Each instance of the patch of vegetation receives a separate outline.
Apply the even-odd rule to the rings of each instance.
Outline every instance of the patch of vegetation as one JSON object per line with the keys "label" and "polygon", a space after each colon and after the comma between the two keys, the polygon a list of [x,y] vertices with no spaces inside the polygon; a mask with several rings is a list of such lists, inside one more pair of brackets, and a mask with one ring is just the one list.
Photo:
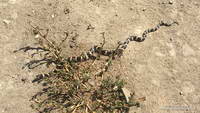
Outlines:
{"label": "patch of vegetation", "polygon": [[[36,76],[32,83],[38,83],[43,85],[43,89],[32,97],[32,103],[33,101],[32,107],[40,113],[49,113],[53,112],[64,113],[128,113],[130,106],[139,106],[138,102],[134,101],[132,93],[128,100],[123,90],[125,84],[127,83],[119,77],[112,77],[105,73],[101,73],[99,76],[95,74],[98,69],[99,64],[94,65],[93,61],[80,62],[80,63],[67,62],[62,54],[63,49],[60,47],[67,38],[67,32],[65,38],[62,42],[58,44],[54,43],[47,38],[48,32],[44,35],[39,31],[41,30],[37,27],[33,27],[33,32],[35,35],[39,35],[39,47],[30,47],[20,48],[25,52],[32,50],[36,50],[38,51],[32,55],[42,53],[43,57],[41,60],[33,60],[25,65],[31,69],[41,65],[46,64],[47,68],[52,65],[50,72],[41,74]],[[112,62],[113,61],[109,59],[100,61],[104,64],[110,64],[106,67],[106,71]]]}

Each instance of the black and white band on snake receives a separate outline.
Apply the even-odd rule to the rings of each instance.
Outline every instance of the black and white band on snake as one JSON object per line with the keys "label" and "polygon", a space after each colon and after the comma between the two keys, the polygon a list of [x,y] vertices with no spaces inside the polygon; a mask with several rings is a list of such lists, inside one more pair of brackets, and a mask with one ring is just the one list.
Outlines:
{"label": "black and white band on snake", "polygon": [[[173,25],[174,24],[178,24],[178,22],[173,22],[169,23],[161,21],[160,22],[160,23],[154,27],[146,30],[142,33],[142,36],[130,36],[123,42],[118,42],[119,48],[116,50],[106,50],[99,46],[95,46],[91,48],[88,52],[84,52],[83,54],[79,56],[69,57],[63,61],[74,62],[81,62],[86,61],[90,59],[94,59],[97,57],[93,54],[96,53],[97,53],[104,56],[109,56],[115,54],[119,54],[117,53],[121,54],[121,52],[122,52],[127,48],[128,44],[132,41],[139,42],[143,42],[147,37],[147,36],[149,33],[157,31],[161,26],[165,26],[168,27]],[[119,52],[116,51],[121,51]],[[120,54],[119,56],[121,56]]]}

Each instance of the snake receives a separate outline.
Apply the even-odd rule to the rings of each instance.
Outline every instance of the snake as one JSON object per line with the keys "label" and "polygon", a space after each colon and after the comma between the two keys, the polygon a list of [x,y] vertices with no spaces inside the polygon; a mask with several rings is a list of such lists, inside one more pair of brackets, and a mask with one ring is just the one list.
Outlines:
{"label": "snake", "polygon": [[64,60],[64,61],[71,62],[76,62],[74,63],[86,61],[92,59],[96,59],[96,56],[93,54],[95,53],[105,56],[109,56],[114,55],[112,56],[118,55],[119,57],[122,56],[123,52],[127,47],[129,43],[133,41],[138,42],[142,42],[146,39],[148,34],[156,31],[161,27],[164,26],[168,27],[173,25],[174,24],[178,24],[178,22],[174,21],[170,23],[162,21],[160,21],[155,27],[151,28],[148,29],[143,32],[141,36],[132,35],[127,38],[126,39],[126,40],[122,42],[123,41],[119,41],[118,44],[118,45],[117,49],[113,49],[109,50],[103,49],[103,47],[102,46],[98,46],[96,45],[91,48],[90,49],[89,51],[85,52],[84,52],[79,56],[75,56],[69,57],[65,59]]}

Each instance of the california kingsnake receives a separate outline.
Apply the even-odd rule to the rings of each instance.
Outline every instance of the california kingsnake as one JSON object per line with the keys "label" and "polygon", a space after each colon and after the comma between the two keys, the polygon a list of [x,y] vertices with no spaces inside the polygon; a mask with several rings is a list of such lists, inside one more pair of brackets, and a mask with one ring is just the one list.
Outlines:
{"label": "california kingsnake", "polygon": [[149,33],[157,31],[161,26],[165,26],[168,27],[174,24],[178,24],[177,22],[165,23],[167,22],[160,21],[160,23],[156,26],[153,28],[148,29],[143,32],[142,35],[143,36],[130,36],[123,42],[118,42],[118,48],[114,50],[105,50],[101,47],[99,46],[95,46],[91,48],[88,52],[84,52],[81,56],[73,57],[67,57],[69,58],[63,60],[70,62],[79,62],[86,61],[90,59],[94,59],[97,57],[93,54],[95,53],[105,56],[116,55],[121,56],[123,52],[127,47],[129,43],[129,42],[134,41],[138,42],[142,42],[147,38],[147,34],[149,34]]}

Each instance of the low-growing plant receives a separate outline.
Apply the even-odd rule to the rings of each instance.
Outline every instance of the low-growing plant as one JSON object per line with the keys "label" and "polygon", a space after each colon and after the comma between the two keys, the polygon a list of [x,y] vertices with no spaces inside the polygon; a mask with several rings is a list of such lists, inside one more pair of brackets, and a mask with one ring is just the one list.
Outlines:
{"label": "low-growing plant", "polygon": [[[40,39],[39,47],[31,47],[29,46],[19,49],[25,52],[32,50],[38,50],[32,56],[39,53],[43,53],[43,58],[40,60],[34,60],[24,65],[31,69],[35,68],[41,65],[46,64],[47,68],[52,65],[50,72],[37,75],[33,82],[33,83],[37,83],[43,85],[43,89],[39,92],[34,95],[31,100],[33,102],[31,106],[40,113],[48,113],[52,112],[65,113],[128,113],[130,106],[138,106],[140,103],[136,102],[130,97],[130,101],[128,102],[122,89],[126,82],[119,77],[112,77],[103,73],[99,75],[96,74],[95,70],[98,70],[96,65],[90,61],[82,62],[81,63],[67,62],[65,56],[62,56],[62,51],[64,51],[61,46],[67,38],[67,33],[65,39],[61,43],[57,44],[49,40],[47,36],[49,31],[48,29],[44,36],[40,31],[39,27],[33,27],[33,31],[34,35],[39,35]],[[108,60],[102,60],[102,63],[106,64],[106,71],[111,64],[113,59],[111,55]]]}

